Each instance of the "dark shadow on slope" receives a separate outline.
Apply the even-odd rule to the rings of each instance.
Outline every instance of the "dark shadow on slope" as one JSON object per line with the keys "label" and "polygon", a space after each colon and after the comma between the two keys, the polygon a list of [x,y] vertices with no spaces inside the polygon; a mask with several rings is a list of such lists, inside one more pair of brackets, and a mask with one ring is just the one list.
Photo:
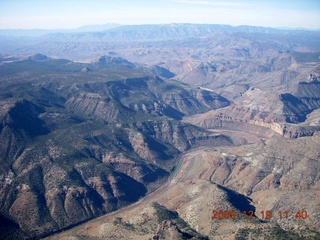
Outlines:
{"label": "dark shadow on slope", "polygon": [[306,105],[298,98],[289,93],[285,93],[280,95],[280,99],[283,103],[284,105],[283,110],[286,116],[286,121],[289,123],[297,123],[304,122],[306,119],[307,114],[311,112],[307,105]]}
{"label": "dark shadow on slope", "polygon": [[[199,233],[193,229],[192,229],[190,225],[182,219],[176,211],[172,211],[168,209],[164,206],[156,202],[152,202],[152,206],[155,210],[155,214],[157,218],[159,224],[160,224],[166,221],[170,221],[178,228],[176,228],[178,232],[182,235],[182,239],[193,239],[204,240],[208,240],[208,238]],[[158,239],[160,238],[155,238]]]}
{"label": "dark shadow on slope", "polygon": [[150,173],[146,175],[142,178],[143,180],[144,181],[149,183],[150,182],[154,182],[160,179],[161,178],[168,177],[169,175],[169,173],[163,169],[159,168],[160,169],[156,169],[155,171]]}
{"label": "dark shadow on slope", "polygon": [[40,113],[45,112],[43,108],[39,107],[31,102],[27,100],[23,99],[24,100],[16,102],[14,107],[9,110],[6,121],[4,124],[7,125],[15,131],[18,130],[22,133],[27,133],[29,136],[34,137],[41,135],[49,134],[49,131],[45,125],[44,121],[38,117]]}
{"label": "dark shadow on slope", "polygon": [[7,240],[26,239],[27,237],[20,229],[18,224],[5,217],[1,215],[0,216],[0,239]]}
{"label": "dark shadow on slope", "polygon": [[[251,206],[252,199],[236,192],[221,185],[217,184],[218,188],[219,188],[223,190],[227,193],[228,197],[228,201],[237,209],[242,212],[245,211],[246,211],[247,214],[250,211],[256,212],[256,208],[252,205]],[[254,216],[256,217],[255,213]]]}

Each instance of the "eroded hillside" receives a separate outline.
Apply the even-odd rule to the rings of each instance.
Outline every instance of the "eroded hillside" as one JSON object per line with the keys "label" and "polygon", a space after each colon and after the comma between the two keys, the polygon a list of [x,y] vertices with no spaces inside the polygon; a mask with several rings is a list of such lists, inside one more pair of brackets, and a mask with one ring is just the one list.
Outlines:
{"label": "eroded hillside", "polygon": [[[176,162],[175,158],[182,152],[189,149],[194,145],[223,144],[233,145],[228,137],[221,135],[217,136],[195,126],[178,122],[183,116],[199,113],[229,105],[229,101],[214,93],[209,93],[178,82],[165,80],[140,72],[118,62],[114,64],[122,69],[108,67],[100,67],[101,72],[82,72],[84,65],[74,63],[69,61],[53,60],[41,54],[0,66],[5,70],[16,69],[16,73],[7,73],[1,80],[1,126],[0,130],[1,148],[1,176],[0,207],[2,216],[15,222],[27,236],[42,236],[71,226],[115,210],[134,202],[157,187],[166,180]],[[127,78],[127,71],[132,77],[136,74],[141,76]],[[79,70],[74,74],[69,68]],[[51,66],[60,66],[58,70]],[[93,69],[94,63],[88,67]]]}
{"label": "eroded hillside", "polygon": [[[172,176],[167,184],[132,206],[89,222],[64,233],[54,236],[48,239],[90,238],[115,239],[124,239],[129,237],[133,239],[149,239],[153,237],[177,239],[228,239],[253,239],[257,238],[272,239],[317,239],[319,235],[319,165],[320,154],[319,150],[320,138],[319,132],[312,137],[302,137],[298,139],[262,139],[254,135],[241,132],[223,132],[231,138],[241,136],[252,144],[235,147],[221,147],[203,148],[190,151],[181,157],[179,167]],[[215,214],[213,210],[233,212],[236,217]],[[254,211],[253,216],[249,218],[249,211]],[[299,211],[305,214],[303,218],[299,215]],[[268,210],[269,216],[265,217]]]}
{"label": "eroded hillside", "polygon": [[[38,37],[0,37],[0,157],[0,239],[39,238],[88,222],[52,238],[93,239],[163,239],[260,239],[319,239],[319,159],[320,101],[319,32],[282,30],[261,27],[190,24],[170,24],[164,25],[123,26],[99,32],[71,33],[53,33]],[[231,212],[233,219],[212,219],[214,210]],[[247,219],[250,210],[256,212],[252,219]]]}

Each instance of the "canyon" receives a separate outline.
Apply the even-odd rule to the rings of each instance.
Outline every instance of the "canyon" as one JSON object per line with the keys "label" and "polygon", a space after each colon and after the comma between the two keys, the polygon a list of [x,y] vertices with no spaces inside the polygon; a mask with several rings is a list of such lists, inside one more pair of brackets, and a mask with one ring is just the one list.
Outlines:
{"label": "canyon", "polygon": [[[234,27],[222,25],[169,24],[154,25],[121,26],[97,32],[51,33],[39,36],[0,36],[0,117],[0,222],[0,238],[5,239],[47,238],[52,239],[138,239],[257,239],[318,239],[319,235],[320,88],[319,31],[283,30],[248,26]],[[214,210],[235,212],[238,219],[212,219]],[[273,217],[266,220],[265,211],[273,212]],[[253,219],[243,216],[250,211],[254,211]],[[280,218],[279,212],[289,215]]]}

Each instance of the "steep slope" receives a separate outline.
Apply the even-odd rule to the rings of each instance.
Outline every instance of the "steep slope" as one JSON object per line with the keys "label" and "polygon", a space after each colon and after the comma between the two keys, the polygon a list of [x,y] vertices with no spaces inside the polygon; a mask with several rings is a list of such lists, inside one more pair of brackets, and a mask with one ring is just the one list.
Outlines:
{"label": "steep slope", "polygon": [[[106,83],[95,83],[88,86],[88,84],[83,85],[79,84],[74,86],[74,93],[70,99],[65,104],[76,111],[78,106],[86,111],[85,113],[99,117],[111,122],[119,118],[118,114],[126,114],[130,117],[128,112],[132,111],[131,116],[136,111],[159,116],[169,116],[176,119],[181,119],[182,116],[189,115],[199,112],[204,112],[210,109],[222,108],[230,104],[228,100],[214,93],[209,93],[205,91],[197,90],[191,88],[186,85],[176,82],[163,81],[162,79],[146,77],[144,78],[136,78],[113,81],[109,81]],[[112,109],[121,110],[121,112],[113,113]],[[113,105],[121,102],[121,106],[117,107]],[[109,112],[101,112],[103,108]],[[124,121],[124,117],[120,118]],[[132,120],[127,118],[130,122]]]}
{"label": "steep slope", "polygon": [[186,117],[184,121],[209,129],[229,129],[236,130],[247,129],[247,131],[269,135],[273,132],[287,137],[294,138],[304,136],[311,136],[315,131],[319,131],[320,127],[318,124],[311,124],[307,121],[307,115],[318,109],[319,110],[320,84],[317,80],[313,82],[301,82],[296,86],[296,90],[293,90],[293,94],[289,93],[280,94],[272,93],[266,90],[252,87],[240,96],[235,103],[225,108],[212,111],[202,114],[196,116]]}
{"label": "steep slope", "polygon": [[[0,83],[0,150],[1,158],[0,181],[0,217],[8,227],[2,236],[41,236],[64,229],[128,205],[151,193],[150,200],[143,208],[126,213],[120,211],[122,219],[108,219],[102,227],[92,228],[93,236],[98,237],[148,237],[199,238],[207,236],[218,239],[223,237],[246,238],[272,237],[297,238],[307,234],[315,238],[318,190],[318,162],[319,100],[319,32],[278,30],[245,26],[237,27],[210,25],[172,24],[168,25],[127,26],[102,32],[74,34],[53,34],[40,38],[24,38],[0,37]],[[304,201],[309,203],[312,218],[301,222],[296,219],[261,224],[260,220],[253,221],[211,222],[212,208],[224,210],[233,209],[242,216],[243,211],[257,209],[257,213],[271,209],[275,213],[289,206],[294,211],[305,209]],[[253,143],[262,136],[273,139],[235,150],[231,145]],[[193,152],[181,161],[176,160],[179,154],[195,147],[203,147],[197,152]],[[171,173],[172,182],[158,194],[152,192],[165,182]],[[220,133],[210,132],[199,127],[218,129]],[[301,197],[303,201],[297,204],[292,199]],[[32,54],[25,57],[11,56],[15,54]],[[163,212],[167,219],[158,218]],[[245,195],[249,195],[255,202],[250,201]],[[232,130],[247,131],[240,134]],[[299,139],[282,139],[282,136]],[[161,77],[179,80],[165,80]],[[256,132],[260,137],[250,135]],[[56,59],[57,57],[76,60]]]}
{"label": "steep slope", "polygon": [[[304,137],[297,139],[287,139],[283,138],[267,140],[255,137],[255,143],[236,147],[220,147],[196,149],[183,155],[175,172],[168,183],[136,204],[102,217],[60,234],[48,238],[51,239],[88,238],[147,239],[156,236],[174,236],[178,239],[189,239],[180,235],[184,232],[182,226],[188,229],[189,237],[199,239],[227,239],[316,239],[320,237],[319,227],[319,180],[320,154],[318,146],[320,142],[319,131],[312,137]],[[248,140],[252,139],[253,135],[241,132],[225,132],[231,136],[242,136]],[[253,211],[251,218],[248,211]],[[266,217],[267,210],[270,214]]]}
{"label": "steep slope", "polygon": [[[21,60],[3,64],[0,68],[19,69],[15,74],[11,72],[2,77],[0,82],[1,86],[0,139],[1,143],[0,152],[0,206],[1,218],[5,220],[9,229],[15,229],[13,235],[24,234],[29,237],[40,237],[80,223],[125,206],[136,201],[144,195],[153,191],[165,181],[174,167],[178,155],[194,146],[211,144],[218,145],[224,144],[232,145],[232,141],[226,136],[213,134],[197,127],[179,122],[182,116],[203,112],[228,105],[229,101],[214,93],[209,94],[175,81],[166,81],[129,67],[119,68],[124,62],[103,57],[103,66],[108,59],[108,67],[89,65],[95,72],[71,72],[62,65],[57,69],[48,64],[49,71],[45,72],[32,70],[20,72]],[[34,68],[42,67],[45,61],[52,63],[59,60],[53,60],[41,55],[36,55],[27,63]],[[10,231],[1,237],[12,235]],[[132,74],[132,78],[125,77]],[[71,62],[66,65],[75,64]]]}
{"label": "steep slope", "polygon": [[308,108],[311,111],[315,110],[320,108],[320,81],[316,80],[315,80],[311,82],[303,82],[299,83],[295,92],[294,91],[294,96],[295,96],[301,100]]}

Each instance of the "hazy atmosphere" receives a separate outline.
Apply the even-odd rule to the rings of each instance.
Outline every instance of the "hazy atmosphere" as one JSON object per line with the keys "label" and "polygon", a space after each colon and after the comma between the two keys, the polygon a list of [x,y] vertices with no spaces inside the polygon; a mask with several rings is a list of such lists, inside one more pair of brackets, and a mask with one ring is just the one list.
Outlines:
{"label": "hazy atmosphere", "polygon": [[320,240],[320,0],[159,0],[116,0],[0,0],[0,240],[34,239],[59,240],[81,239],[130,240],[164,239],[181,240],[253,239],[302,240]]}
{"label": "hazy atmosphere", "polygon": [[115,1],[108,1],[97,0],[87,1],[83,0],[53,1],[46,1],[32,0],[28,1],[20,0],[0,0],[0,29],[31,29],[38,28],[42,29],[63,28],[75,28],[85,25],[110,23],[129,24],[150,24],[173,23],[201,23],[239,25],[249,25],[275,27],[320,29],[320,1],[316,0],[284,0],[280,1],[268,0],[255,1],[249,0],[233,0],[229,1],[211,0],[173,0],[151,1],[140,0],[136,1],[121,0]]}

